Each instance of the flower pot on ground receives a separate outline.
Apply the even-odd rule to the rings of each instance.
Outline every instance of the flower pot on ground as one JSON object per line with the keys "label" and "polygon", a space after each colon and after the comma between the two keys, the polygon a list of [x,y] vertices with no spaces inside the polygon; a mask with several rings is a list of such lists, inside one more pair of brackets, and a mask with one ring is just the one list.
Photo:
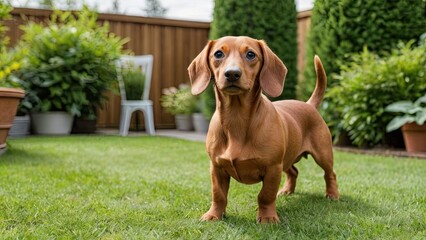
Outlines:
{"label": "flower pot on ground", "polygon": [[402,131],[407,152],[426,152],[426,124],[420,125],[419,125],[414,122],[413,123],[409,123],[402,126]]}
{"label": "flower pot on ground", "polygon": [[176,128],[181,131],[190,131],[194,130],[194,126],[192,116],[191,114],[176,114],[175,116],[175,120]]}
{"label": "flower pot on ground", "polygon": [[203,133],[207,133],[209,126],[209,122],[208,120],[203,113],[193,113],[192,116],[194,128],[196,132]]}
{"label": "flower pot on ground", "polygon": [[192,116],[196,109],[197,99],[191,93],[189,85],[181,84],[178,88],[172,87],[163,89],[163,94],[161,98],[161,104],[165,111],[175,116],[176,127],[178,130],[189,131],[194,129],[193,125]]}
{"label": "flower pot on ground", "polygon": [[402,131],[405,144],[407,152],[426,152],[426,123],[425,125],[426,117],[426,94],[419,98],[414,102],[410,101],[399,101],[389,105],[384,109],[388,112],[400,113],[396,116],[389,123],[385,129],[389,132],[395,130],[402,127]]}
{"label": "flower pot on ground", "polygon": [[48,135],[69,135],[71,131],[72,126],[74,117],[67,112],[61,111],[54,111],[50,112],[36,113],[31,113],[33,128],[35,134]]}
{"label": "flower pot on ground", "polygon": [[71,133],[74,134],[94,134],[96,131],[96,119],[93,119],[81,117],[75,117],[73,123]]}
{"label": "flower pot on ground", "polygon": [[13,121],[15,117],[20,99],[24,97],[25,93],[22,89],[6,88],[0,88],[0,110],[1,108],[0,115],[0,150],[3,151],[6,147],[6,141],[9,131],[12,126]]}
{"label": "flower pot on ground", "polygon": [[30,125],[31,127],[30,115],[26,114],[25,115],[19,116],[20,115],[15,116],[13,123],[13,125],[9,132],[9,136],[14,137],[24,137],[30,134]]}

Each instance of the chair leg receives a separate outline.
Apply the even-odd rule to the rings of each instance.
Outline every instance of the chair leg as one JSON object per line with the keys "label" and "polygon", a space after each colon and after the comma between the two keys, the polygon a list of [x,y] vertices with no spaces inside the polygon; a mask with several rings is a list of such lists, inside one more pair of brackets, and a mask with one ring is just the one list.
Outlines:
{"label": "chair leg", "polygon": [[146,130],[149,135],[155,135],[155,129],[154,124],[153,111],[152,106],[147,106],[146,111],[144,111],[144,116],[145,120]]}
{"label": "chair leg", "polygon": [[127,136],[130,125],[131,118],[132,114],[132,110],[130,108],[126,108],[124,112],[123,127],[121,130],[120,135],[123,136]]}
{"label": "chair leg", "polygon": [[121,106],[120,124],[119,131],[119,133],[122,137],[124,129],[125,121],[126,108],[123,106]]}

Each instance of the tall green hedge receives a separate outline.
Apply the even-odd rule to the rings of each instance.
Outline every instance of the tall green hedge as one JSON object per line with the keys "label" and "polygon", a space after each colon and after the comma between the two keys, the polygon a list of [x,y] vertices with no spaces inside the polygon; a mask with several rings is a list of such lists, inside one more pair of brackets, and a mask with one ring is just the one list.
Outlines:
{"label": "tall green hedge", "polygon": [[[298,97],[302,99],[306,99],[310,96],[315,84],[315,74],[313,66],[313,55],[318,54],[323,62],[325,69],[329,76],[340,71],[339,67],[340,63],[345,63],[348,59],[351,53],[360,53],[365,45],[369,50],[380,54],[383,52],[389,52],[400,41],[407,41],[413,39],[418,39],[420,35],[426,31],[426,1],[422,0],[400,0],[396,1],[382,0],[316,0],[314,6],[311,22],[311,29],[308,40],[304,80],[299,83],[298,88]],[[329,87],[334,85],[332,78],[329,77]]]}
{"label": "tall green hedge", "polygon": [[[251,0],[216,0],[214,10],[213,21],[211,27],[210,38],[214,39],[229,35],[236,36],[247,36],[265,40],[269,46],[281,59],[288,68],[288,72],[283,93],[278,99],[290,99],[295,98],[295,89],[297,82],[297,14],[294,0],[253,1]],[[211,89],[209,94],[212,95]],[[209,101],[211,102],[211,96]]]}

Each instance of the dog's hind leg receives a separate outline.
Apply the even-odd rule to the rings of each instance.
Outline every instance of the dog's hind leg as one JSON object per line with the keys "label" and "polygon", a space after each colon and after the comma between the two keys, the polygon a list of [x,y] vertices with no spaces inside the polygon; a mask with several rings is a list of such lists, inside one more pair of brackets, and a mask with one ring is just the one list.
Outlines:
{"label": "dog's hind leg", "polygon": [[286,180],[283,188],[279,191],[277,195],[289,195],[293,193],[294,193],[296,185],[297,175],[298,177],[298,171],[297,169],[293,164],[289,169],[285,171],[286,175]]}
{"label": "dog's hind leg", "polygon": [[326,185],[326,197],[334,200],[338,200],[339,198],[339,193],[337,185],[336,175],[333,170],[333,151],[331,147],[329,148],[324,148],[318,147],[316,151],[312,152],[312,155],[317,164],[324,170],[324,177]]}

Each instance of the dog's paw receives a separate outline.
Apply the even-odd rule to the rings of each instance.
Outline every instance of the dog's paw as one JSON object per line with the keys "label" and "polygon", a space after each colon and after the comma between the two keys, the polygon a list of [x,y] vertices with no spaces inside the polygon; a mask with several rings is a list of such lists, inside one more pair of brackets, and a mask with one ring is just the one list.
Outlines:
{"label": "dog's paw", "polygon": [[276,224],[280,223],[280,221],[278,215],[274,215],[272,216],[257,216],[256,221],[257,223],[264,224]]}
{"label": "dog's paw", "polygon": [[209,212],[208,212],[204,214],[203,215],[200,219],[202,221],[217,221],[222,219],[222,215],[218,216],[219,215],[212,214]]}
{"label": "dog's paw", "polygon": [[282,190],[278,191],[277,196],[285,196],[290,195],[294,193],[294,190],[280,189]]}
{"label": "dog's paw", "polygon": [[339,194],[337,193],[338,194],[334,193],[326,193],[325,197],[332,200],[336,201],[339,200]]}

